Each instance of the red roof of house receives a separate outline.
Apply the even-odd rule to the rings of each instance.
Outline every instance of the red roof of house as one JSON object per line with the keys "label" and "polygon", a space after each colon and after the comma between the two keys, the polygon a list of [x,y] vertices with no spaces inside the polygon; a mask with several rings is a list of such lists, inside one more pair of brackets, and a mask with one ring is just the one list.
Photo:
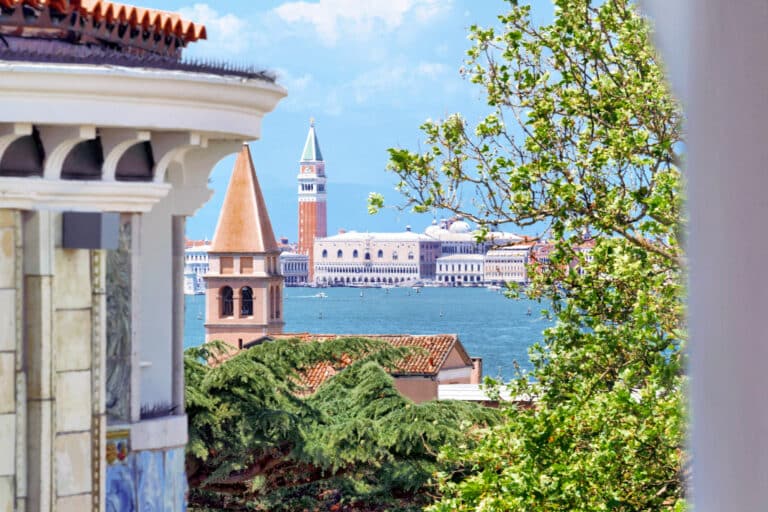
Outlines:
{"label": "red roof of house", "polygon": [[[322,341],[332,339],[353,337],[374,339],[387,342],[395,347],[417,347],[425,350],[407,356],[397,363],[397,370],[390,372],[393,376],[407,376],[411,375],[436,376],[443,367],[452,350],[456,349],[466,366],[472,367],[471,358],[467,353],[456,334],[420,335],[369,335],[365,334],[355,335],[319,334],[302,333],[304,334],[292,334],[272,335],[271,338],[299,338],[305,341]],[[338,369],[328,362],[318,363],[303,372],[303,383],[313,391],[326,380],[351,363],[352,359],[342,360]]]}

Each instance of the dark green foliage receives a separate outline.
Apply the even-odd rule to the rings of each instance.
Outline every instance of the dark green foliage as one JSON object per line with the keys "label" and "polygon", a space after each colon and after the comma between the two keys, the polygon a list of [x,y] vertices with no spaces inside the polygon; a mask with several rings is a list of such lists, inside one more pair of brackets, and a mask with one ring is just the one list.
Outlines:
{"label": "dark green foliage", "polygon": [[[299,510],[329,503],[366,511],[378,503],[409,507],[425,500],[418,496],[436,470],[436,454],[445,443],[460,443],[469,429],[488,425],[498,418],[497,412],[471,404],[456,402],[415,404],[400,395],[384,368],[391,367],[410,351],[373,340],[350,338],[307,343],[296,339],[274,341],[251,348],[217,365],[206,364],[225,348],[214,343],[186,351],[187,407],[190,435],[187,460],[192,502],[225,508],[252,508],[258,510]],[[306,397],[297,371],[324,360],[343,370],[323,384],[315,393]]]}

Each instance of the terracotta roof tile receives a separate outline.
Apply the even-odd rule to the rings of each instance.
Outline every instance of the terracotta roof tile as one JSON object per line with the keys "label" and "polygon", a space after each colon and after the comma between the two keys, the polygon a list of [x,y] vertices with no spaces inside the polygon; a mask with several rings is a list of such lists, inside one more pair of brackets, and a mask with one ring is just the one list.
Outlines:
{"label": "terracotta roof tile", "polygon": [[101,0],[51,0],[47,2],[43,0],[0,0],[0,6],[10,9],[25,5],[36,7],[47,5],[52,9],[65,13],[77,11],[81,16],[99,21],[105,19],[109,22],[116,20],[129,23],[131,26],[147,28],[154,26],[156,30],[182,38],[189,42],[206,38],[205,26],[188,21],[182,20],[178,14],[154,9],[149,9],[121,3]]}
{"label": "terracotta roof tile", "polygon": [[[301,334],[290,334],[272,335],[271,338],[298,338],[304,341],[322,341],[339,338],[353,337],[374,339],[388,342],[395,347],[417,347],[425,350],[408,356],[397,363],[397,370],[390,372],[393,376],[423,375],[436,376],[442,368],[451,351],[455,346],[467,367],[472,367],[472,361],[455,334],[423,335],[353,335],[313,334],[303,333]],[[337,373],[342,368],[352,363],[352,359],[348,357],[342,361],[338,368],[327,362],[319,363],[302,372],[301,383],[312,392],[326,380]]]}

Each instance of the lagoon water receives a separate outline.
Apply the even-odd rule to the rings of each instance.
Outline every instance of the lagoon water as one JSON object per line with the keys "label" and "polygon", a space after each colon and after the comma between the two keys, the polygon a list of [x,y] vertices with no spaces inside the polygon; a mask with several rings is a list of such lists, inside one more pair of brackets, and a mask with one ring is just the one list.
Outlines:
{"label": "lagoon water", "polygon": [[[541,332],[550,323],[540,316],[541,304],[527,300],[510,300],[500,293],[481,288],[421,288],[419,293],[410,288],[383,289],[379,288],[327,288],[323,289],[301,288],[285,288],[284,306],[285,332],[300,332],[346,334],[423,334],[456,333],[471,356],[483,357],[484,374],[509,379],[514,376],[513,361],[517,361],[523,368],[530,368],[527,351],[529,346],[541,339]],[[204,340],[204,295],[186,296],[185,346],[195,346]],[[327,294],[326,298],[316,297],[320,292]]]}

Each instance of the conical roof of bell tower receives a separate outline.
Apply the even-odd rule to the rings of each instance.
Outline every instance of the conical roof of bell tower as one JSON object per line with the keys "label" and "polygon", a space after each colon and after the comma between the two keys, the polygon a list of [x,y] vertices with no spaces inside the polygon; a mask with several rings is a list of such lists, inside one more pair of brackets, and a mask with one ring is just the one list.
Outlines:
{"label": "conical roof of bell tower", "polygon": [[248,145],[244,144],[236,159],[211,246],[210,252],[237,253],[262,253],[279,252],[267,209],[256,175]]}
{"label": "conical roof of bell tower", "polygon": [[310,119],[310,126],[301,159],[301,161],[323,161],[323,159],[316,133],[313,119]]}

